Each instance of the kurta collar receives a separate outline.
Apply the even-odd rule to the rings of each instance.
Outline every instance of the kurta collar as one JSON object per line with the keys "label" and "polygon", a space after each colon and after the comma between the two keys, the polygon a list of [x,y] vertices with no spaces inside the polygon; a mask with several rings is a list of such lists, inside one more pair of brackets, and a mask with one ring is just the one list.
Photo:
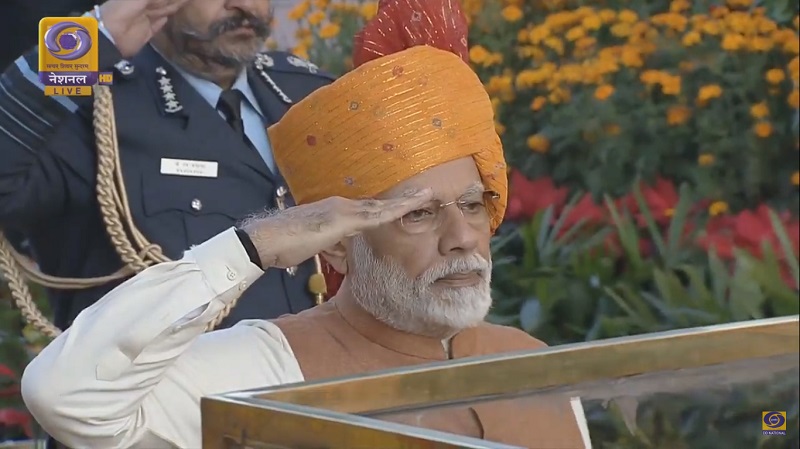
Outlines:
{"label": "kurta collar", "polygon": [[389,350],[409,356],[435,361],[440,361],[455,358],[467,357],[474,354],[477,348],[477,328],[467,329],[457,334],[451,339],[448,352],[446,343],[438,339],[412,334],[395,329],[376,319],[357,304],[355,300],[348,296],[339,296],[330,300],[346,323],[368,340]]}

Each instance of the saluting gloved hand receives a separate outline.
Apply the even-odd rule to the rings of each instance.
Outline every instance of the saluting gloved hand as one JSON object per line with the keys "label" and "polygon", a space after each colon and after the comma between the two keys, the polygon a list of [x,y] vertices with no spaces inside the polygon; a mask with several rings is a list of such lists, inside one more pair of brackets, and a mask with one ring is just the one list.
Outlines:
{"label": "saluting gloved hand", "polygon": [[165,24],[170,16],[190,0],[109,0],[100,7],[100,12],[104,26],[113,38],[116,46],[124,58],[130,58],[137,54]]}
{"label": "saluting gloved hand", "polygon": [[399,219],[406,214],[420,208],[431,200],[433,195],[431,188],[419,191],[410,192],[401,197],[383,200],[352,200],[339,197],[332,197],[313,203],[292,207],[282,211],[250,220],[241,227],[251,238],[258,252],[263,267],[287,268],[299,264],[348,237],[356,235],[362,232]]}

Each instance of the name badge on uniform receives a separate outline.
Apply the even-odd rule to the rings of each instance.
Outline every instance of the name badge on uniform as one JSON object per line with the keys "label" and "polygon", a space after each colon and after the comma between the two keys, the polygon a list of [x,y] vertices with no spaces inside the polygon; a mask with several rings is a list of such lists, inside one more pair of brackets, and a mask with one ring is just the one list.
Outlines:
{"label": "name badge on uniform", "polygon": [[188,160],[163,158],[161,160],[160,173],[166,175],[213,178],[217,178],[218,174],[218,163],[211,161]]}

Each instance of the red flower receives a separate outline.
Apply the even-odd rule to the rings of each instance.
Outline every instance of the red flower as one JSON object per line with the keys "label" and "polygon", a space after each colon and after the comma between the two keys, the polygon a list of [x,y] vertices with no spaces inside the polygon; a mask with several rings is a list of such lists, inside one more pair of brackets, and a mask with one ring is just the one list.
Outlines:
{"label": "red flower", "polygon": [[[656,223],[662,225],[669,223],[676,207],[679,201],[679,195],[672,181],[662,178],[657,178],[656,182],[652,185],[644,183],[640,183],[640,189],[644,202],[648,208]],[[646,222],[643,215],[639,209],[638,205],[632,193],[628,196],[625,204],[630,208],[637,222],[641,226],[645,226]]]}
{"label": "red flower", "polygon": [[[705,234],[698,239],[698,244],[706,250],[713,248],[720,258],[727,260],[732,260],[734,256],[734,249],[739,248],[759,258],[764,256],[762,246],[765,242],[780,261],[784,261],[787,257],[773,228],[769,215],[769,208],[765,205],[761,205],[755,211],[745,210],[734,216],[721,216],[710,219],[707,224]],[[791,242],[793,255],[797,256],[800,252],[800,223],[785,213],[780,215],[780,221]],[[782,267],[784,278],[790,286],[795,282],[789,275],[788,269],[783,262]]]}
{"label": "red flower", "polygon": [[[713,247],[720,257],[728,259],[733,257],[733,248],[739,248],[746,250],[757,257],[763,257],[762,248],[763,242],[767,242],[777,256],[781,259],[785,258],[777,235],[774,231],[769,216],[769,208],[762,204],[755,211],[745,210],[734,216],[727,215],[712,218],[708,222],[705,235],[699,239],[699,244],[706,250]],[[800,225],[797,220],[793,220],[786,214],[782,214],[780,220],[791,241],[794,254],[800,253],[800,238],[797,234],[800,230]]]}
{"label": "red flower", "polygon": [[12,428],[21,427],[29,438],[33,438],[33,433],[31,417],[28,413],[22,411],[9,408],[0,409],[0,424]]}
{"label": "red flower", "polygon": [[606,224],[610,222],[610,215],[605,205],[602,205],[595,202],[590,194],[585,194],[570,210],[566,212],[566,217],[564,218],[562,232],[565,232],[572,228],[582,221],[584,226],[596,226]]}
{"label": "red flower", "polygon": [[4,364],[0,364],[0,379],[5,383],[9,383],[11,384],[0,389],[0,397],[14,396],[18,394],[20,390],[19,380],[17,374],[6,365]]}
{"label": "red flower", "polygon": [[554,205],[557,212],[561,210],[566,200],[568,192],[567,188],[557,188],[550,177],[546,177],[530,180],[517,170],[513,170],[510,177],[509,200],[505,219],[515,221],[530,219],[538,212],[546,209]]}

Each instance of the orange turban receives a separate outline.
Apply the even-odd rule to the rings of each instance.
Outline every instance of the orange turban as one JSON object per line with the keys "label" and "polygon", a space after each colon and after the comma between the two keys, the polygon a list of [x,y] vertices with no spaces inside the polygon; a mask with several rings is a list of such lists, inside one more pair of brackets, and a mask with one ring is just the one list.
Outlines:
{"label": "orange turban", "polygon": [[491,226],[494,231],[502,221],[507,201],[507,177],[502,145],[494,127],[494,115],[491,102],[480,80],[467,63],[467,24],[459,4],[454,0],[381,0],[376,16],[354,38],[354,58],[356,68],[327,86],[320,88],[289,109],[283,118],[268,130],[276,161],[296,202],[301,205],[333,196],[351,198],[372,197],[430,168],[464,157],[473,156],[486,188],[500,194],[500,199],[490,206]]}
{"label": "orange turban", "polygon": [[457,0],[380,0],[377,14],[354,38],[354,69],[331,84],[317,90],[289,109],[282,119],[268,129],[275,159],[297,204],[306,204],[333,196],[352,198],[373,197],[430,168],[464,157],[473,157],[486,188],[499,193],[500,198],[488,206],[492,231],[496,230],[503,218],[507,203],[507,173],[501,141],[495,130],[493,108],[481,81],[468,65],[467,22]]}

